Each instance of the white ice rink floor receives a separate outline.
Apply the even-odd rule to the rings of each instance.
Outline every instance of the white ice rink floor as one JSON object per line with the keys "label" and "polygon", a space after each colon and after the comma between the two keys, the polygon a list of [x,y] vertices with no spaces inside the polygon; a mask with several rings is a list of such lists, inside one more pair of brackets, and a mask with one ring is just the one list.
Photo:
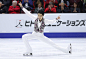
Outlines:
{"label": "white ice rink floor", "polygon": [[66,47],[70,44],[68,43],[72,43],[72,47],[73,51],[72,49],[72,54],[66,54],[62,52],[59,50],[57,50],[49,45],[38,40],[30,40],[28,41],[30,44],[33,50],[33,56],[23,56],[23,54],[25,51],[25,46],[22,40],[23,39],[0,39],[0,59],[86,59],[86,38],[53,38],[52,41],[53,41],[60,46],[67,48]]}

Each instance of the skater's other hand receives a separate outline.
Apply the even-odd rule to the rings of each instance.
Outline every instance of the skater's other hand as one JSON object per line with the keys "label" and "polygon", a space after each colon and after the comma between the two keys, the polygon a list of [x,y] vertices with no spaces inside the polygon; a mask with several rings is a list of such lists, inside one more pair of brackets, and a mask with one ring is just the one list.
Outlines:
{"label": "skater's other hand", "polygon": [[23,7],[21,1],[19,4],[20,7]]}
{"label": "skater's other hand", "polygon": [[60,19],[60,15],[61,16],[60,14],[57,18],[58,19]]}

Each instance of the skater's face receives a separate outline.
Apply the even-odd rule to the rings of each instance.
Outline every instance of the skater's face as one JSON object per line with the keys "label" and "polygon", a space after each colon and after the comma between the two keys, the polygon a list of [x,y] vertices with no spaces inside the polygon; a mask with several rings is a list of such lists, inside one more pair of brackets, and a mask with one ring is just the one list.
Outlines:
{"label": "skater's face", "polygon": [[43,15],[39,13],[38,14],[38,19],[41,21],[43,17]]}

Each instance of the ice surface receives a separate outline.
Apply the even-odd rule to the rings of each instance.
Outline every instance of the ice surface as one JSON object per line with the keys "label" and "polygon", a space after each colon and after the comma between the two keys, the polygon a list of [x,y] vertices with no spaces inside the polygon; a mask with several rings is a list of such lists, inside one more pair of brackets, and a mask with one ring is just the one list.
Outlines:
{"label": "ice surface", "polygon": [[86,38],[52,38],[51,40],[53,41],[60,46],[61,46],[65,48],[68,48],[66,47],[70,44],[68,43],[72,43],[72,49],[73,47],[72,54],[68,54],[61,52],[61,51],[54,48],[49,45],[38,40],[33,39],[35,40],[30,40],[28,41],[30,44],[33,50],[33,56],[23,56],[23,52],[24,53],[26,49],[24,44],[22,40],[23,39],[0,39],[0,59],[86,59]]}

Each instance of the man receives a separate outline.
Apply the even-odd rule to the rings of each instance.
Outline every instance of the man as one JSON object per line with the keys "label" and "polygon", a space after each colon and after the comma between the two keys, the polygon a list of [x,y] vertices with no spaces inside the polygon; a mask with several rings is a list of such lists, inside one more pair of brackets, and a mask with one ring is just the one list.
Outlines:
{"label": "man", "polygon": [[44,4],[43,0],[33,0],[35,1],[34,6],[35,4],[35,8],[37,8],[38,4],[41,3],[43,8]]}
{"label": "man", "polygon": [[59,3],[65,3],[66,5],[66,0],[59,0]]}
{"label": "man", "polygon": [[6,9],[7,11],[7,7],[2,5],[2,2],[0,0],[0,14],[4,14],[7,13]]}
{"label": "man", "polygon": [[23,1],[21,0],[11,0],[13,1],[17,1],[17,4]]}
{"label": "man", "polygon": [[40,3],[39,2],[37,9],[36,7],[34,12],[37,13],[38,13],[39,9],[40,10],[44,11],[44,8],[42,8],[42,4]]}
{"label": "man", "polygon": [[46,8],[44,12],[47,13],[56,13],[56,9],[51,1],[48,6],[48,8]]}
{"label": "man", "polygon": [[69,9],[69,7],[66,7],[64,2],[62,2],[61,4],[60,2],[60,7],[57,9],[58,13],[68,13]]}
{"label": "man", "polygon": [[58,1],[56,0],[47,0],[46,3],[47,4],[49,4],[51,2],[55,5],[59,4],[58,3]]}
{"label": "man", "polygon": [[74,3],[73,7],[74,5],[74,8],[71,8],[71,12],[74,13],[80,13],[80,9],[78,8],[77,7],[77,3]]}
{"label": "man", "polygon": [[6,7],[6,12],[8,13],[9,6],[12,4],[12,0],[0,0],[2,3],[2,5]]}
{"label": "man", "polygon": [[33,9],[33,4],[32,0],[23,0],[22,3],[23,6],[29,11]]}
{"label": "man", "polygon": [[77,3],[78,6],[80,0],[70,0],[69,3],[70,1],[70,6],[73,7],[74,3]]}
{"label": "man", "polygon": [[26,49],[27,47],[26,53],[22,54],[25,56],[28,55],[28,56],[32,55],[32,49],[30,45],[29,44],[28,39],[38,39],[50,45],[55,48],[60,50],[66,53],[71,53],[71,47],[69,45],[68,49],[64,49],[61,47],[60,47],[57,45],[51,40],[45,36],[43,34],[45,26],[45,24],[51,24],[56,22],[56,20],[60,19],[60,17],[59,15],[56,19],[52,20],[44,19],[43,16],[44,16],[44,12],[43,11],[39,11],[38,13],[38,17],[37,17],[33,15],[28,11],[26,11],[28,10],[24,8],[20,2],[19,4],[22,9],[27,15],[33,19],[36,19],[34,23],[34,30],[32,34],[24,34],[22,37],[24,44],[25,42]]}
{"label": "man", "polygon": [[21,7],[17,6],[17,1],[13,1],[12,4],[12,6],[10,6],[8,11],[9,11],[10,14],[19,14],[20,12],[20,8]]}
{"label": "man", "polygon": [[56,6],[58,6],[58,1],[56,0],[46,0],[45,4],[45,8],[47,8],[50,2],[51,4],[51,2]]}
{"label": "man", "polygon": [[0,0],[3,4],[4,6],[9,7],[11,5],[12,1],[10,0]]}

